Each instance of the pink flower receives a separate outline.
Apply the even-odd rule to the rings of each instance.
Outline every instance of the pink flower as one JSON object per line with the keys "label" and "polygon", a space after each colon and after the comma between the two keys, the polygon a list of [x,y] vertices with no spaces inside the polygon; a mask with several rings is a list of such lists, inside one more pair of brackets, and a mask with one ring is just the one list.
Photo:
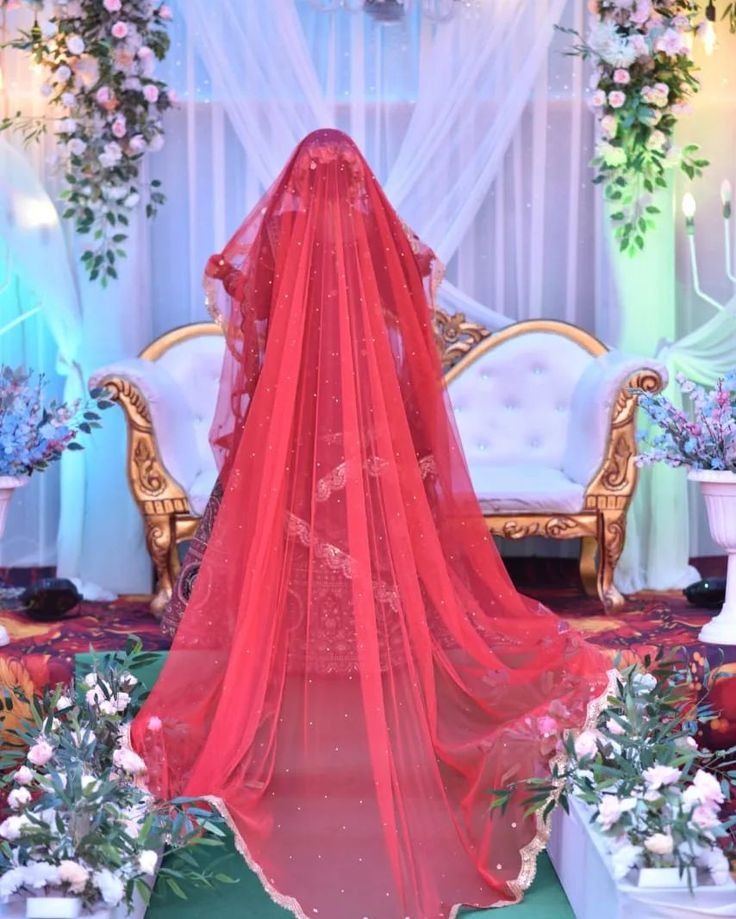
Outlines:
{"label": "pink flower", "polygon": [[675,29],[669,28],[662,34],[656,42],[655,47],[656,51],[663,52],[672,58],[683,53],[687,53],[688,49],[687,41],[683,34],[679,32]]}
{"label": "pink flower", "polygon": [[673,767],[661,765],[655,765],[643,771],[642,775],[647,785],[651,789],[658,789],[664,786],[676,783],[679,779],[682,771]]}
{"label": "pink flower", "polygon": [[15,772],[13,777],[15,782],[20,785],[29,785],[33,780],[33,773],[27,766],[23,765]]}
{"label": "pink flower", "polygon": [[125,118],[121,116],[117,116],[114,120],[112,126],[112,132],[115,137],[119,139],[125,136],[127,129]]}
{"label": "pink flower", "polygon": [[103,0],[103,5],[108,12],[112,13],[120,11],[122,5],[121,0]]}
{"label": "pink flower", "polygon": [[137,154],[145,152],[147,145],[144,136],[140,134],[137,134],[130,138],[129,147],[132,153]]}
{"label": "pink flower", "polygon": [[633,810],[636,806],[636,802],[634,798],[620,799],[612,794],[604,794],[599,805],[599,811],[596,821],[607,831],[627,812]]}
{"label": "pink flower", "polygon": [[645,37],[638,34],[633,34],[629,40],[629,46],[638,58],[649,57],[649,46]]}
{"label": "pink flower", "polygon": [[111,34],[117,39],[124,39],[128,35],[129,29],[128,25],[122,21],[118,21],[112,25]]}
{"label": "pink flower", "polygon": [[626,103],[626,96],[624,92],[618,90],[614,90],[608,94],[608,101],[610,106],[615,109],[621,108]]}
{"label": "pink flower", "polygon": [[702,805],[698,805],[693,811],[690,818],[693,823],[702,830],[709,831],[720,824],[716,811],[709,807]]}
{"label": "pink flower", "polygon": [[629,71],[624,68],[618,68],[614,71],[613,78],[614,82],[621,85],[625,85],[629,83],[631,79]]}
{"label": "pink flower", "polygon": [[659,833],[653,834],[644,841],[644,847],[653,854],[663,856],[672,854],[674,847],[674,842],[671,834]]}
{"label": "pink flower", "polygon": [[139,58],[144,59],[151,58],[154,56],[154,52],[150,47],[143,45],[137,52]]}
{"label": "pink flower", "polygon": [[36,742],[29,750],[27,757],[28,761],[37,766],[42,766],[50,761],[54,754],[54,748],[48,741],[41,737]]}
{"label": "pink flower", "polygon": [[144,87],[143,92],[144,98],[150,103],[156,103],[159,97],[159,91],[157,87],[153,84],[148,84]]}
{"label": "pink flower", "polygon": [[603,90],[598,90],[593,93],[591,97],[590,102],[593,107],[597,108],[601,107],[605,105],[607,99],[606,94]]}
{"label": "pink flower", "polygon": [[111,89],[107,86],[101,86],[95,94],[95,99],[100,105],[104,105],[108,103],[112,100],[113,96]]}
{"label": "pink flower", "polygon": [[651,4],[650,0],[638,0],[636,7],[637,8],[630,13],[630,21],[639,25],[644,24],[649,18],[651,14]]}
{"label": "pink flower", "polygon": [[171,9],[167,4],[162,4],[158,10],[158,14],[161,19],[165,21],[169,21],[173,19],[173,14]]}
{"label": "pink flower", "polygon": [[616,135],[618,127],[618,121],[615,115],[607,115],[600,119],[600,123],[601,129],[606,138],[611,138]]}
{"label": "pink flower", "polygon": [[612,718],[609,718],[606,723],[606,727],[609,732],[610,733],[617,736],[623,735],[625,732],[624,728],[619,722]]}

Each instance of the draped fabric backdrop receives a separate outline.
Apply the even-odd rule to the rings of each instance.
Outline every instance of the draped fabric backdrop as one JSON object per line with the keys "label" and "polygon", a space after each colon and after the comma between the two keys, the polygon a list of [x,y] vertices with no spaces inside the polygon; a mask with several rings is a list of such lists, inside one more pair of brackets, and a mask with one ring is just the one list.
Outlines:
{"label": "draped fabric backdrop", "polygon": [[[585,0],[489,0],[443,24],[432,23],[414,10],[398,25],[381,25],[364,13],[316,11],[307,0],[280,0],[278,8],[251,0],[177,0],[171,51],[160,72],[180,94],[181,106],[167,118],[167,147],[149,160],[150,175],[163,178],[169,201],[154,224],[136,221],[127,268],[119,284],[105,292],[79,278],[79,342],[75,358],[84,372],[139,350],[156,334],[205,316],[200,278],[207,256],[220,248],[279,170],[300,137],[316,127],[335,125],[357,140],[398,211],[449,265],[440,300],[495,329],[520,318],[557,317],[586,327],[610,344],[637,342],[639,322],[674,330],[671,341],[695,330],[711,315],[689,295],[689,267],[678,238],[678,261],[666,301],[638,303],[621,281],[589,167],[595,126],[584,100],[589,76],[580,60],[562,55],[570,38],[555,32],[554,23],[584,28]],[[58,540],[62,572],[120,591],[148,590],[150,574],[140,526],[125,479],[124,432],[119,412],[112,411],[85,455],[71,458],[65,474],[76,476]],[[14,507],[1,558],[2,564],[52,564],[58,558],[53,539],[59,504],[58,470],[39,476]],[[732,104],[720,83],[736,71],[736,59],[727,46],[709,62],[707,86],[687,124],[687,140],[708,136],[710,158],[732,141]],[[1,345],[3,360],[44,368],[59,385],[55,363],[62,332],[37,316]],[[651,519],[658,494],[645,484],[622,573],[626,585],[641,586],[659,549],[645,521]],[[688,540],[688,508],[683,501],[666,523],[682,534],[678,558],[660,557],[656,564],[687,573],[687,546],[694,555],[711,552],[696,498],[690,502],[693,534]],[[2,55],[5,110],[27,107],[41,80],[22,57],[6,50]],[[709,258],[703,274],[721,278],[712,254],[723,251],[717,227],[700,241]],[[710,178],[710,197],[722,177],[736,171],[723,157]],[[53,177],[40,150],[31,154],[39,172],[53,189]],[[708,221],[718,220],[715,202],[707,201]],[[544,551],[569,552],[572,547],[547,543]],[[643,334],[642,353],[656,351]]]}

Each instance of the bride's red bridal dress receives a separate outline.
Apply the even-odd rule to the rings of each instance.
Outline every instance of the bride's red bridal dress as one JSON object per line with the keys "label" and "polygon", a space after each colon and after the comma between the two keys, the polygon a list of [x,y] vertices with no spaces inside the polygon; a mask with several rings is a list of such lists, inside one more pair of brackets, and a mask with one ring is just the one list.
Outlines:
{"label": "bride's red bridal dress", "polygon": [[177,633],[166,666],[133,727],[132,742],[146,760],[150,789],[161,796],[207,796],[226,815],[243,855],[273,898],[301,919],[436,919],[455,915],[461,906],[498,906],[517,901],[532,879],[545,830],[515,796],[504,813],[489,810],[490,790],[533,775],[546,775],[559,731],[583,728],[608,684],[605,661],[555,615],[516,592],[489,536],[472,487],[442,380],[430,305],[437,261],[402,223],[352,140],[335,130],[320,130],[302,141],[277,181],[206,271],[210,302],[224,326],[227,348],[212,438],[220,469],[219,483],[179,581],[166,624]]}

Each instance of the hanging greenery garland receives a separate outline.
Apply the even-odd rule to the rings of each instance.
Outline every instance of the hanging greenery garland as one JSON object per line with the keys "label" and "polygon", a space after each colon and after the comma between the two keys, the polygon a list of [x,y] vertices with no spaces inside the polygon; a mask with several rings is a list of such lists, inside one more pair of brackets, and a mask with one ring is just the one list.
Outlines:
{"label": "hanging greenery garland", "polygon": [[655,191],[667,187],[667,170],[679,167],[691,179],[701,175],[708,161],[697,158],[697,147],[693,144],[680,149],[674,144],[674,133],[679,117],[688,111],[690,98],[699,88],[692,52],[699,3],[688,0],[590,0],[587,7],[594,21],[585,39],[576,30],[563,30],[581,39],[569,52],[594,63],[590,103],[596,115],[598,135],[592,166],[596,169],[595,182],[603,185],[620,249],[633,255],[644,247],[646,233],[655,226],[655,217],[660,212],[654,201]]}
{"label": "hanging greenery garland", "polygon": [[8,42],[8,46],[31,54],[33,61],[44,69],[46,78],[40,90],[48,99],[49,110],[43,117],[26,117],[19,111],[0,122],[0,130],[20,130],[27,143],[38,139],[49,130],[55,133],[64,180],[60,196],[65,204],[63,218],[73,221],[77,232],[90,238],[81,258],[91,280],[99,280],[103,286],[117,277],[116,260],[125,256],[130,213],[143,201],[148,217],[153,217],[165,200],[158,180],[144,184],[140,173],[145,153],[160,150],[164,143],[162,116],[175,102],[174,94],[155,74],[155,64],[166,56],[170,42],[166,27],[173,15],[169,5],[148,0],[59,0],[51,5],[33,1],[37,16],[49,5],[52,14]]}

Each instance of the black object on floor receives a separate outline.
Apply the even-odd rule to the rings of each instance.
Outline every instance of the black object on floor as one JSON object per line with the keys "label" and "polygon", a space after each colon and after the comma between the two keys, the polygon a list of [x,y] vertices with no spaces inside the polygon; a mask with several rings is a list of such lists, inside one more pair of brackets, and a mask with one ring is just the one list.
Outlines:
{"label": "black object on floor", "polygon": [[66,579],[44,578],[26,589],[20,598],[26,613],[30,618],[40,621],[51,621],[63,618],[81,602],[82,598],[73,583]]}
{"label": "black object on floor", "polygon": [[697,607],[708,609],[720,609],[725,601],[726,577],[711,577],[702,579],[686,587],[683,592],[688,602]]}

